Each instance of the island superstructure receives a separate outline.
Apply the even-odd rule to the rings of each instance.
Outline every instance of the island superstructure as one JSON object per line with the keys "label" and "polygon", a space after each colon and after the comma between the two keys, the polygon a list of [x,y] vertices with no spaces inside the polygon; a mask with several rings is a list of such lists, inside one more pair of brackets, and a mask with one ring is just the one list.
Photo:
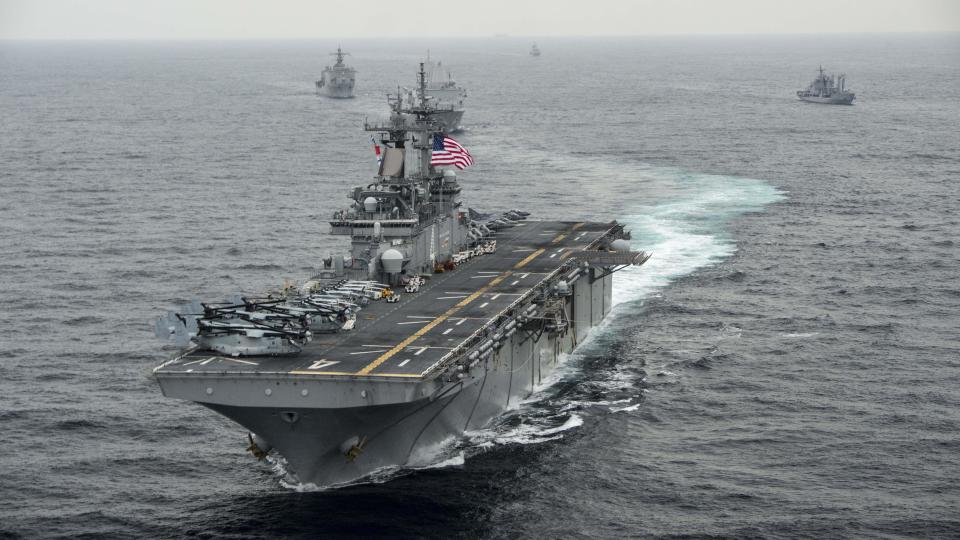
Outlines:
{"label": "island superstructure", "polygon": [[[364,124],[385,148],[377,176],[350,190],[350,207],[333,212],[330,233],[350,237],[350,254],[326,257],[314,277],[259,298],[239,296],[218,304],[195,303],[157,321],[157,335],[179,337],[187,348],[153,371],[165,395],[200,403],[249,429],[248,447],[258,458],[279,453],[292,480],[324,486],[348,483],[380,470],[422,462],[467,430],[480,428],[525,397],[611,310],[612,274],[622,268],[643,263],[650,255],[629,249],[629,233],[618,223],[574,220],[532,221],[519,209],[491,217],[462,206],[460,180],[452,168],[431,165],[438,141],[447,142],[437,117],[440,112],[429,99],[422,63],[413,105],[399,95],[392,98],[390,118]],[[311,309],[323,314],[318,324]]]}
{"label": "island superstructure", "polygon": [[338,46],[337,52],[330,54],[336,57],[336,61],[333,66],[328,66],[324,68],[320,80],[316,81],[316,88],[318,93],[323,93],[329,97],[340,98],[353,98],[356,79],[356,72],[353,67],[347,66],[344,62],[344,56],[349,54],[342,51],[341,47]]}
{"label": "island superstructure", "polygon": [[797,91],[798,98],[805,101],[824,104],[841,104],[850,105],[855,98],[855,94],[845,88],[846,76],[842,74],[835,76],[826,74],[820,65],[818,76],[810,83],[806,89]]}

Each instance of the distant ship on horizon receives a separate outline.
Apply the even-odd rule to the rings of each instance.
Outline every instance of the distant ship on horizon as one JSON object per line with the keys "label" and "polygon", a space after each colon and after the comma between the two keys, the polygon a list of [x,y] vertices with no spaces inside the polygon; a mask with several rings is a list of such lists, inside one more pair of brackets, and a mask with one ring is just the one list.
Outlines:
{"label": "distant ship on horizon", "polygon": [[826,104],[841,104],[850,105],[855,98],[855,94],[845,88],[845,74],[840,74],[836,76],[825,74],[821,64],[819,68],[819,73],[816,79],[810,83],[806,89],[797,91],[798,98],[804,101]]}
{"label": "distant ship on horizon", "polygon": [[536,43],[534,43],[530,51],[530,55],[534,57],[538,57],[542,54]]}

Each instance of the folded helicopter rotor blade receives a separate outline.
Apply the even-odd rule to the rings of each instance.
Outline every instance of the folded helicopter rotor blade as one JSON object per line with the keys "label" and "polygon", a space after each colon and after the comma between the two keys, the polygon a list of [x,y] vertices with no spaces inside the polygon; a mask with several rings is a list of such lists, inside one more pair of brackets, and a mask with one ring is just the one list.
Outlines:
{"label": "folded helicopter rotor blade", "polygon": [[199,331],[198,322],[197,322],[199,317],[191,316],[193,317],[186,317],[185,322],[182,326],[186,332],[196,335]]}
{"label": "folded helicopter rotor blade", "polygon": [[162,317],[162,320],[166,330],[166,334],[164,337],[168,339],[172,336],[176,329],[185,325],[185,318],[170,310],[167,314]]}
{"label": "folded helicopter rotor blade", "polygon": [[174,331],[173,336],[175,344],[180,347],[184,347],[188,345],[191,339],[192,335],[184,325],[179,324],[174,327]]}
{"label": "folded helicopter rotor blade", "polygon": [[163,339],[169,339],[171,336],[171,328],[169,320],[166,316],[160,316],[155,321],[154,330],[156,337]]}

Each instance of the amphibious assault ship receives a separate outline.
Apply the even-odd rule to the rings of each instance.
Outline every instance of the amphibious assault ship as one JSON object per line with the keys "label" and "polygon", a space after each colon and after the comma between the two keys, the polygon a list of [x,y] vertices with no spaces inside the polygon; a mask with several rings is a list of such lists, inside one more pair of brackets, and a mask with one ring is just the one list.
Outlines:
{"label": "amphibious assault ship", "polygon": [[644,262],[650,255],[629,249],[629,232],[614,221],[527,220],[528,213],[513,209],[498,215],[483,214],[462,205],[460,179],[452,168],[430,165],[438,136],[446,139],[437,118],[441,111],[428,98],[425,74],[421,63],[416,103],[410,105],[398,94],[392,101],[390,118],[364,124],[385,148],[377,175],[350,191],[350,207],[333,212],[330,233],[350,238],[350,254],[326,257],[314,277],[259,297],[239,295],[216,304],[196,302],[157,320],[157,335],[179,340],[186,348],[153,370],[164,395],[200,403],[246,427],[248,450],[263,460],[271,452],[282,455],[290,480],[326,487],[351,482],[381,470],[425,462],[466,430],[479,429],[525,397],[554,369],[562,355],[574,349],[611,310],[612,273]]}
{"label": "amphibious assault ship", "polygon": [[336,57],[336,61],[334,65],[325,67],[320,80],[316,81],[316,89],[318,94],[323,93],[330,97],[339,98],[349,98],[353,97],[356,77],[356,71],[344,63],[343,57],[350,53],[344,53],[339,46],[336,52],[330,54]]}
{"label": "amphibious assault ship", "polygon": [[797,96],[802,100],[816,103],[829,104],[843,104],[850,105],[855,98],[855,94],[845,89],[845,74],[836,75],[826,75],[821,65],[817,78],[804,90],[797,91]]}

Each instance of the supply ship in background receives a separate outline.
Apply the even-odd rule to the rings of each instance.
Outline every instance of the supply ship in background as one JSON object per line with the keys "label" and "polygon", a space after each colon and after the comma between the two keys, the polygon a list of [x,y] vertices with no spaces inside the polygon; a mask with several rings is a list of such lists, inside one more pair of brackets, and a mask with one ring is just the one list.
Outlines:
{"label": "supply ship in background", "polygon": [[326,258],[316,276],[259,297],[239,295],[219,303],[196,302],[157,320],[157,335],[177,340],[185,349],[153,371],[165,396],[198,402],[249,429],[248,449],[260,459],[272,452],[282,455],[292,481],[323,486],[342,485],[383,470],[424,462],[465,431],[481,428],[524,397],[611,311],[612,273],[645,262],[650,255],[630,249],[628,231],[614,221],[605,223],[568,220],[532,221],[524,211],[512,210],[492,217],[463,207],[458,171],[474,163],[470,153],[444,132],[443,109],[432,99],[427,76],[421,63],[413,102],[400,95],[390,98],[390,118],[364,124],[383,149],[377,176],[350,190],[351,206],[333,213],[330,232],[350,240],[350,252]]}
{"label": "supply ship in background", "polygon": [[[463,116],[465,111],[466,90],[458,85],[454,79],[450,70],[446,69],[440,61],[434,62],[430,60],[429,54],[425,65],[426,73],[426,92],[423,96],[435,110],[433,114],[433,120],[443,133],[453,133],[460,130]],[[408,90],[407,97],[412,108],[420,98],[416,90]]]}
{"label": "supply ship in background", "polygon": [[818,77],[812,81],[806,90],[797,91],[797,96],[802,100],[810,102],[825,104],[843,104],[848,105],[852,104],[855,98],[855,94],[845,88],[845,75],[841,74],[836,76],[826,74],[820,65]]}

